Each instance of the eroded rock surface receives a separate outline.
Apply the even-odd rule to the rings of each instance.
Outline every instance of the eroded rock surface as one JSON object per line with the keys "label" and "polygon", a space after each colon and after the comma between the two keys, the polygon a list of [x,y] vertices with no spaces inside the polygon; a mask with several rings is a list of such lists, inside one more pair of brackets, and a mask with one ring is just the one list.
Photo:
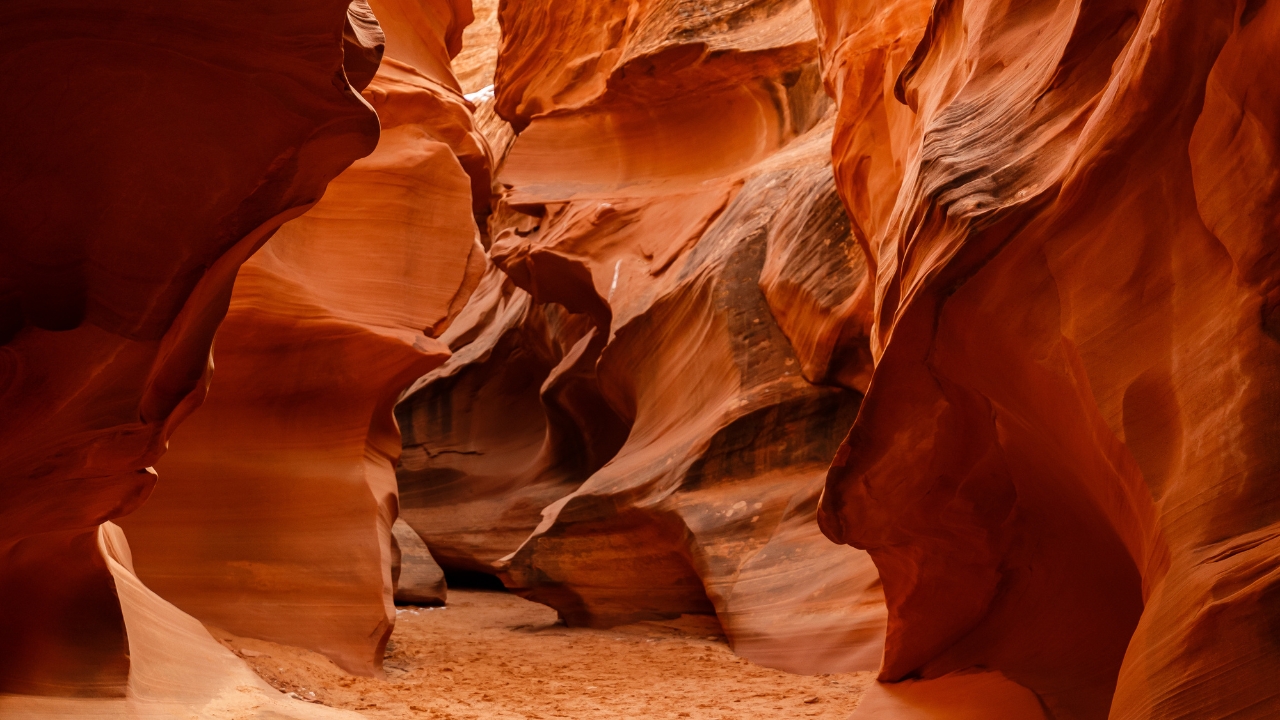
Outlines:
{"label": "eroded rock surface", "polygon": [[[1280,35],[1280,5],[1260,2],[901,2],[818,2],[827,79],[840,105],[834,149],[839,186],[876,274],[871,348],[877,363],[859,417],[832,466],[818,517],[830,538],[868,549],[880,570],[890,614],[882,681],[922,678],[903,688],[882,688],[855,717],[966,717],[973,704],[1029,708],[1008,716],[1068,718],[1265,718],[1280,713],[1280,638],[1275,633],[1280,581],[1280,444],[1275,443],[1280,349],[1276,329],[1277,87],[1262,59],[1274,55]],[[1023,702],[1030,689],[1044,710]]]}
{"label": "eroded rock surface", "polygon": [[393,548],[392,572],[394,588],[394,598],[397,603],[435,606],[444,605],[447,599],[447,585],[445,575],[421,538],[403,519],[397,519],[392,528]]}
{"label": "eroded rock surface", "polygon": [[398,511],[393,467],[402,446],[391,409],[404,387],[448,358],[448,349],[435,339],[461,310],[485,266],[474,216],[489,203],[489,152],[447,67],[470,12],[462,4],[373,2],[386,34],[386,55],[363,95],[379,116],[383,132],[375,150],[337,177],[316,207],[286,225],[242,269],[217,340],[217,369],[205,406],[176,433],[159,470],[166,478],[144,508],[122,522],[131,537],[138,574],[153,590],[205,622],[238,636],[255,637],[320,651],[351,673],[379,675],[384,647],[394,621],[391,527]]}
{"label": "eroded rock surface", "polygon": [[[337,717],[288,702],[255,680],[182,609],[226,632],[319,649],[351,672],[377,676],[398,590],[416,603],[444,599],[431,553],[448,569],[488,572],[579,626],[713,613],[738,652],[770,666],[810,673],[880,668],[856,718],[1270,718],[1280,713],[1280,430],[1279,78],[1268,63],[1280,40],[1280,8],[1262,0],[972,0],[736,0],[584,3],[525,0],[282,4],[170,3],[162,9],[63,0],[2,10],[5,114],[0,307],[0,715]],[[495,59],[478,47],[451,70],[471,18],[496,15],[504,29]],[[175,432],[206,394],[211,340],[225,313],[208,405]],[[401,513],[399,579],[392,536]],[[497,39],[491,21],[470,36]]]}
{"label": "eroded rock surface", "polygon": [[540,521],[542,509],[575,489],[614,454],[625,439],[627,427],[601,397],[594,372],[600,343],[588,316],[566,312],[560,305],[536,303],[497,268],[491,266],[466,309],[443,338],[455,351],[445,364],[416,383],[397,410],[405,447],[397,470],[402,517],[426,540],[436,558],[452,570],[493,573],[493,564],[517,548]]}
{"label": "eroded rock surface", "polygon": [[109,720],[169,719],[177,717],[212,718],[249,718],[267,720],[358,720],[360,714],[301,702],[274,689],[222,644],[199,622],[154,593],[138,579],[132,564],[129,544],[120,528],[110,521],[101,525],[93,537],[94,547],[110,575],[113,590],[126,626],[129,663],[126,693],[122,697],[100,698],[0,694],[0,716],[15,720],[59,720],[73,716]]}
{"label": "eroded rock surface", "polygon": [[[0,8],[0,82],[5,130],[0,136],[0,227],[0,457],[0,681],[0,693],[73,697],[119,697],[122,701],[76,701],[59,710],[46,704],[20,712],[62,718],[73,712],[101,712],[140,699],[138,636],[162,634],[170,625],[139,627],[111,560],[100,547],[100,524],[134,510],[153,488],[155,463],[174,429],[204,398],[213,334],[225,312],[237,269],[277,228],[318,201],[328,181],[375,146],[378,119],[348,82],[344,67],[344,26],[349,24],[348,0],[277,3],[268,8],[240,3],[175,1],[161,5],[57,0]],[[174,646],[152,660],[183,664],[188,646],[173,638]],[[155,687],[148,697],[181,701],[186,695]]]}
{"label": "eroded rock surface", "polygon": [[497,180],[506,188],[490,224],[495,272],[454,327],[454,358],[422,381],[399,409],[407,446],[400,471],[405,516],[446,566],[492,571],[495,560],[509,588],[556,608],[570,623],[605,626],[642,619],[715,612],[738,652],[764,664],[805,672],[871,669],[879,664],[884,619],[878,580],[868,555],[826,543],[813,520],[823,476],[844,427],[854,419],[870,368],[865,335],[870,308],[865,266],[840,204],[829,164],[832,112],[819,81],[814,23],[806,2],[713,3],[697,12],[679,3],[590,5],[507,2],[499,10],[504,31],[492,103],[520,133],[506,149]]}

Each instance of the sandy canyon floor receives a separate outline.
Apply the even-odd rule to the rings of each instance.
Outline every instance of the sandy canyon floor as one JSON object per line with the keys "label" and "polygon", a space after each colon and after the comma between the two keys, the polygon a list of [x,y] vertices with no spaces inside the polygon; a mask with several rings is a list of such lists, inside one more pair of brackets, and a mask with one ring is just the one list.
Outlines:
{"label": "sandy canyon floor", "polygon": [[448,608],[401,608],[385,660],[386,681],[349,676],[321,655],[296,648],[213,632],[274,686],[312,702],[359,711],[371,719],[416,718],[471,720],[688,718],[695,720],[801,718],[845,718],[855,708],[874,673],[798,676],[759,666],[733,655],[713,620],[687,617],[667,623],[642,623],[606,630],[568,628],[558,623],[554,610],[499,591],[450,590]]}

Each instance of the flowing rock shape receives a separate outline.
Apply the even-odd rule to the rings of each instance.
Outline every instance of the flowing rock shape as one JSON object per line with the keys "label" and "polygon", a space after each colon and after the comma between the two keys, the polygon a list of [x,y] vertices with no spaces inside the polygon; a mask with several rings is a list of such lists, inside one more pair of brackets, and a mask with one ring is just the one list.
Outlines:
{"label": "flowing rock shape", "polygon": [[853,717],[865,720],[932,720],[937,717],[952,720],[1043,720],[1045,716],[1038,697],[1029,690],[1009,680],[997,671],[954,674],[931,680],[906,680],[901,682],[871,685],[861,700]]}
{"label": "flowing rock shape", "polygon": [[11,720],[45,720],[51,718],[82,717],[128,720],[143,718],[167,719],[176,717],[323,720],[355,720],[359,714],[292,700],[268,685],[228,649],[219,644],[200,623],[155,594],[138,579],[132,566],[129,545],[119,527],[109,522],[100,526],[94,536],[95,550],[107,568],[129,633],[127,639],[130,664],[126,697],[102,699],[0,695],[0,715]]}
{"label": "flowing rock shape", "polygon": [[492,266],[461,316],[441,339],[455,349],[448,362],[417,382],[397,409],[405,448],[397,469],[402,516],[426,541],[436,558],[451,570],[494,573],[493,564],[516,549],[540,521],[543,508],[571,492],[618,451],[629,429],[600,396],[593,365],[599,353],[597,334],[587,315],[566,313],[560,305],[538,305],[503,273]]}
{"label": "flowing rock shape", "polygon": [[[827,546],[813,519],[827,458],[836,450],[840,425],[853,421],[860,396],[854,391],[816,387],[803,378],[801,360],[774,319],[761,284],[767,254],[786,242],[776,234],[799,223],[786,215],[793,208],[826,207],[842,218],[825,158],[830,136],[820,127],[746,173],[694,192],[688,185],[669,196],[628,197],[619,193],[572,200],[525,237],[513,232],[495,240],[494,257],[538,293],[563,293],[561,301],[586,313],[603,306],[611,337],[600,353],[597,368],[601,392],[632,427],[619,453],[574,492],[545,509],[539,526],[505,565],[507,582],[523,595],[554,606],[571,623],[601,626],[688,613],[716,612],[736,651],[758,662],[803,673],[876,668],[880,659],[883,616],[877,575],[865,554]],[[827,274],[851,273],[848,250],[854,247],[845,224],[843,234],[805,236],[800,242],[824,248]],[[645,247],[649,238],[667,239],[678,249]],[[786,196],[807,193],[813,201],[784,205]],[[523,136],[516,141],[507,166],[519,162]],[[816,268],[796,262],[794,279]],[[852,296],[859,279],[850,276],[846,291]],[[829,231],[832,216],[815,228]]]}
{"label": "flowing rock shape", "polygon": [[[0,694],[138,698],[142,657],[133,642],[176,626],[154,626],[126,606],[124,582],[99,547],[100,524],[136,509],[155,483],[154,465],[174,429],[204,398],[212,336],[225,312],[238,267],[279,227],[318,201],[331,177],[372,149],[378,135],[377,117],[349,84],[344,73],[344,24],[348,24],[348,0],[277,3],[268,8],[240,3],[182,1],[143,6],[131,2],[55,0],[0,8],[3,116],[0,222],[5,238],[0,250],[0,496]],[[85,700],[51,716],[99,712],[107,701]],[[188,648],[175,639],[178,663]]]}
{"label": "flowing rock shape", "polygon": [[453,72],[464,92],[479,100],[475,93],[481,93],[485,96],[492,96],[497,54],[500,44],[500,31],[497,16],[500,0],[472,0],[472,8],[475,19],[464,31],[462,39],[462,48],[451,64]]}
{"label": "flowing rock shape", "polygon": [[402,444],[391,409],[404,388],[449,357],[447,348],[435,339],[461,310],[485,266],[474,216],[489,200],[488,148],[471,125],[470,111],[447,70],[463,18],[448,4],[373,3],[385,29],[387,56],[363,94],[381,118],[382,134],[375,151],[337,177],[314,209],[285,225],[241,270],[217,344],[218,367],[205,406],[176,433],[159,470],[166,478],[144,508],[122,522],[132,539],[138,576],[165,598],[205,622],[236,635],[304,647],[324,654],[351,673],[378,676],[394,619],[391,527],[398,513],[394,466]]}
{"label": "flowing rock shape", "polygon": [[908,688],[877,688],[854,717],[963,717],[977,706],[1023,705],[1029,690],[1042,705],[1011,716],[1093,719],[1264,718],[1280,715],[1280,603],[1280,411],[1280,340],[1275,243],[1280,180],[1277,80],[1266,62],[1280,46],[1280,5],[1260,2],[1163,2],[891,3],[818,1],[828,83],[841,106],[834,148],[838,182],[876,276],[871,349],[877,362],[858,418],[832,466],[818,517],[830,538],[869,550],[882,576],[890,618],[881,680],[915,679]]}
{"label": "flowing rock shape", "polygon": [[445,605],[447,598],[447,587],[444,573],[431,555],[428,548],[421,538],[403,519],[397,519],[392,527],[393,549],[392,573],[394,588],[394,598],[397,603],[434,606]]}
{"label": "flowing rock shape", "polygon": [[[498,177],[506,192],[490,221],[492,259],[511,281],[494,276],[455,326],[454,358],[423,381],[399,408],[407,448],[399,472],[406,517],[447,568],[483,569],[502,552],[502,580],[519,594],[554,606],[569,623],[599,626],[691,613],[716,613],[736,650],[755,661],[804,673],[875,669],[880,659],[885,617],[878,577],[866,553],[829,545],[813,520],[822,478],[845,426],[853,422],[870,369],[866,335],[871,308],[862,250],[854,243],[830,169],[831,112],[818,75],[814,22],[806,2],[715,2],[696,15],[677,3],[552,4],[510,1],[499,8],[503,34],[495,84],[497,112],[521,132],[507,148]],[[583,457],[576,467],[555,461]]]}

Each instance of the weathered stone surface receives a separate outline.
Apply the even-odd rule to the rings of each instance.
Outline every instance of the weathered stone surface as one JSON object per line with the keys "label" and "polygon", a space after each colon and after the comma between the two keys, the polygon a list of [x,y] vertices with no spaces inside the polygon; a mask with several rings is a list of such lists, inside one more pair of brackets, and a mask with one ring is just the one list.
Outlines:
{"label": "weathered stone surface", "polygon": [[[373,10],[386,18],[387,55],[363,95],[378,113],[383,132],[374,152],[339,175],[313,210],[286,225],[243,267],[217,341],[217,369],[205,406],[176,433],[158,471],[166,476],[145,507],[125,520],[140,577],[158,593],[201,620],[231,633],[321,651],[349,672],[377,676],[394,621],[391,528],[398,510],[394,466],[401,442],[391,409],[404,388],[449,357],[447,347],[433,339],[459,314],[486,263],[475,223],[476,205],[487,206],[490,179],[487,147],[472,125],[470,111],[448,72],[446,51],[457,52],[454,25],[463,22],[446,3],[400,5],[374,1]],[[421,69],[397,59],[408,56],[426,64]],[[435,35],[404,37],[411,30]]]}
{"label": "weathered stone surface", "polygon": [[599,352],[595,330],[586,316],[567,313],[558,305],[538,305],[496,267],[491,267],[457,322],[440,338],[456,350],[447,362],[415,384],[397,410],[405,447],[397,470],[402,516],[425,539],[437,559],[451,569],[493,573],[493,564],[519,546],[540,520],[542,509],[575,489],[619,449],[628,429],[599,395],[593,363]]}
{"label": "weathered stone surface", "polygon": [[420,605],[444,605],[447,598],[447,586],[444,574],[420,536],[402,519],[397,519],[392,528],[392,573],[394,588],[394,598],[397,603]]}
{"label": "weathered stone surface", "polygon": [[215,718],[249,718],[265,720],[357,720],[360,714],[292,700],[263,681],[239,658],[216,641],[201,623],[155,594],[138,580],[132,565],[129,544],[119,527],[110,522],[102,524],[93,536],[93,550],[109,572],[112,589],[127,628],[129,667],[125,696],[109,698],[69,697],[0,694],[0,716],[14,720],[59,720],[73,716],[108,720],[169,719],[178,717]]}
{"label": "weathered stone surface", "polygon": [[[498,236],[493,256],[530,287],[609,323],[610,338],[596,365],[601,392],[632,428],[620,452],[572,493],[548,507],[533,534],[505,564],[506,579],[518,592],[556,607],[571,623],[606,625],[646,618],[715,611],[737,651],[756,661],[803,672],[874,668],[879,662],[882,613],[877,576],[864,554],[825,545],[813,520],[820,480],[843,425],[855,417],[859,397],[852,391],[814,387],[801,374],[801,362],[773,317],[760,285],[771,229],[787,226],[787,193],[835,194],[824,159],[829,138],[820,127],[748,172],[669,196],[635,198],[620,193],[574,200],[543,218],[537,232]],[[848,232],[833,237],[826,262],[845,268]],[[645,247],[650,238],[665,240],[676,248]],[[517,140],[507,164],[516,162],[523,137]]]}
{"label": "weathered stone surface", "polygon": [[[257,685],[192,619],[140,584],[228,631],[320,649],[353,672],[377,675],[396,597],[442,602],[431,554],[448,569],[489,572],[583,626],[713,612],[740,654],[801,673],[881,668],[857,718],[1268,718],[1280,713],[1280,509],[1280,253],[1280,81],[1267,63],[1280,42],[1280,8],[1264,1],[736,0],[586,3],[525,0],[285,4],[269,13],[221,2],[141,8],[61,1],[5,9],[3,227],[15,239],[0,250],[0,647],[0,713],[7,717],[227,715],[311,716]],[[209,384],[208,346],[229,302],[209,404],[174,434]],[[114,524],[152,492],[151,465],[174,436],[149,505],[127,519],[135,560]],[[451,68],[473,15],[486,19],[468,37],[497,39]]]}
{"label": "weathered stone surface", "polygon": [[473,0],[472,4],[475,21],[465,28],[462,41],[462,49],[452,62],[452,69],[464,92],[470,95],[482,91],[484,95],[492,95],[497,55],[500,43],[499,26],[497,20],[499,0]]}
{"label": "weathered stone surface", "polygon": [[[136,618],[114,598],[122,592],[95,540],[102,522],[129,513],[146,498],[156,479],[150,470],[176,425],[201,402],[208,379],[210,343],[225,311],[237,269],[279,226],[317,202],[330,178],[372,149],[378,134],[377,117],[345,79],[343,40],[348,0],[277,3],[268,8],[229,2],[172,2],[161,5],[57,0],[5,5],[0,11],[0,85],[6,129],[0,135],[0,227],[0,457],[0,647],[0,692],[46,695],[138,697],[133,638],[164,628],[133,627]],[[96,713],[97,700],[75,706]]]}
{"label": "weathered stone surface", "polygon": [[845,425],[853,421],[870,367],[865,337],[870,308],[862,252],[854,242],[830,173],[830,106],[820,85],[812,20],[806,3],[719,3],[695,16],[670,3],[593,6],[508,2],[499,11],[504,30],[493,104],[521,133],[505,148],[498,179],[505,193],[490,223],[493,261],[510,280],[494,276],[455,326],[454,358],[420,383],[399,410],[407,441],[400,471],[406,517],[446,566],[491,571],[496,559],[509,588],[554,607],[571,623],[603,626],[646,618],[715,612],[740,654],[801,673],[875,668],[879,661],[884,619],[878,579],[866,554],[827,544],[813,521],[823,474]]}
{"label": "weathered stone surface", "polygon": [[[861,412],[829,474],[819,517],[828,536],[869,550],[882,575],[890,617],[881,679],[919,678],[911,689],[945,699],[957,673],[998,672],[1017,685],[994,694],[1032,691],[1052,718],[1265,718],[1280,712],[1280,650],[1274,632],[1280,573],[1280,502],[1277,394],[1280,347],[1269,324],[1278,277],[1274,251],[1277,187],[1276,85],[1261,59],[1276,53],[1280,12],[1274,3],[1192,2],[930,3],[818,2],[829,86],[841,104],[834,148],[838,182],[876,275],[871,346],[876,364]],[[920,717],[961,718],[975,699],[955,694]],[[879,717],[871,700],[856,716]]]}

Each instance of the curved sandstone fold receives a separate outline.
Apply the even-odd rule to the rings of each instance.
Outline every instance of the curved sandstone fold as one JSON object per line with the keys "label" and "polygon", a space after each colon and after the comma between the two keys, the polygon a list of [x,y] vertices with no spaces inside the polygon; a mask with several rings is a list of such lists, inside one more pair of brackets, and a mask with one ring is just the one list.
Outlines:
{"label": "curved sandstone fold", "polygon": [[106,522],[92,536],[94,554],[107,570],[125,623],[128,627],[129,675],[124,698],[98,699],[0,695],[0,715],[15,720],[41,720],[70,717],[88,717],[115,720],[186,717],[209,718],[242,718],[258,720],[354,720],[361,715],[292,700],[263,681],[241,660],[215,640],[200,622],[185,614],[144,586],[134,573],[129,545],[119,526]]}
{"label": "curved sandstone fold", "polygon": [[715,612],[738,652],[762,663],[806,673],[873,669],[880,658],[884,618],[878,578],[866,554],[826,543],[813,520],[821,481],[842,427],[853,421],[870,367],[866,335],[871,307],[862,251],[854,241],[829,168],[830,105],[821,87],[812,18],[804,2],[659,3],[551,4],[513,1],[502,4],[495,107],[520,132],[504,153],[498,177],[505,193],[490,219],[491,258],[504,275],[491,276],[451,331],[455,357],[421,382],[399,407],[406,447],[399,472],[406,517],[447,567],[500,572],[508,588],[556,608],[569,623],[605,626],[648,618]]}
{"label": "curved sandstone fold", "polygon": [[[649,198],[617,226],[602,222],[598,198],[570,203],[571,210],[547,217],[547,227],[526,236],[500,236],[493,249],[498,262],[522,263],[511,271],[540,292],[555,280],[567,304],[586,297],[582,311],[604,305],[603,273],[614,270],[609,284],[611,337],[596,366],[602,393],[632,427],[619,453],[571,494],[548,507],[531,537],[504,563],[505,579],[516,592],[556,607],[569,622],[600,626],[687,613],[716,612],[736,651],[759,662],[804,673],[871,668],[879,663],[882,614],[877,577],[866,555],[825,545],[813,520],[820,478],[839,436],[830,429],[852,421],[859,403],[857,393],[811,386],[759,287],[772,227],[787,226],[789,207],[825,206],[837,228],[841,209],[828,201],[783,205],[787,194],[835,197],[824,155],[829,137],[821,127],[743,177],[731,178],[701,195]],[[846,226],[844,236],[834,235],[819,270],[846,271],[851,245]],[[677,261],[644,247],[648,237],[671,238]],[[610,206],[625,214],[632,198],[614,196]],[[793,283],[814,267],[796,263]]]}
{"label": "curved sandstone fold", "polygon": [[558,305],[539,305],[492,266],[461,316],[442,338],[456,350],[445,364],[416,383],[396,409],[405,447],[397,469],[402,516],[426,541],[435,557],[448,569],[493,573],[493,564],[519,545],[539,520],[542,509],[574,489],[618,450],[628,429],[603,400],[596,385],[594,363],[601,345],[587,316],[569,314]]}
{"label": "curved sandstone fold", "polygon": [[535,116],[579,111],[614,99],[627,104],[669,100],[673,94],[694,95],[731,90],[741,83],[792,70],[812,59],[815,47],[814,25],[805,0],[718,0],[701,4],[680,1],[650,2],[630,1],[609,3],[567,3],[507,2],[500,5],[499,20],[504,32],[497,60],[495,89],[498,113],[522,131]]}
{"label": "curved sandstone fold", "polygon": [[[394,622],[391,530],[398,508],[394,469],[401,446],[392,408],[402,389],[449,357],[447,348],[435,339],[461,311],[485,266],[474,217],[488,207],[489,153],[448,70],[444,26],[466,22],[449,3],[370,3],[386,29],[386,55],[363,95],[379,116],[383,132],[375,150],[334,179],[323,199],[304,215],[286,224],[241,270],[217,344],[218,367],[205,406],[176,433],[158,470],[165,478],[142,509],[122,522],[132,539],[138,576],[166,599],[205,622],[232,633],[321,651],[350,673],[380,675],[384,647]],[[404,60],[442,59],[444,64],[410,65]],[[427,24],[405,25],[405,13]]]}
{"label": "curved sandstone fold", "polygon": [[363,90],[369,85],[381,63],[385,50],[385,35],[366,0],[353,0],[348,7],[347,19],[343,34],[344,68],[348,80],[356,90]]}
{"label": "curved sandstone fold", "polygon": [[[1027,689],[1053,718],[1265,718],[1280,712],[1280,651],[1274,631],[1280,584],[1280,501],[1277,396],[1280,350],[1275,329],[1277,148],[1276,84],[1261,63],[1280,41],[1280,10],[1275,3],[1037,1],[1013,4],[903,1],[890,4],[817,2],[827,83],[840,104],[834,148],[837,181],[876,276],[871,346],[876,363],[859,416],[830,470],[818,517],[830,538],[869,550],[882,576],[890,617],[881,680],[915,679],[910,689],[877,689],[878,697],[934,697],[912,716],[958,718],[980,703],[1017,703]],[[981,699],[954,680],[979,671],[1004,675]],[[854,717],[883,717],[887,700],[868,700]]]}
{"label": "curved sandstone fold", "polygon": [[[207,383],[213,334],[226,311],[237,269],[279,226],[317,202],[331,177],[372,149],[378,135],[377,117],[346,80],[343,36],[348,0],[276,3],[270,8],[219,1],[152,4],[55,0],[0,8],[0,84],[6,130],[0,138],[0,221],[5,239],[0,248],[0,495],[0,693],[73,697],[124,697],[140,683],[135,638],[165,628],[142,627],[127,606],[120,580],[94,541],[101,524],[137,508],[155,483],[154,465],[176,425],[202,401]],[[106,712],[108,701],[82,700],[47,716]]]}

